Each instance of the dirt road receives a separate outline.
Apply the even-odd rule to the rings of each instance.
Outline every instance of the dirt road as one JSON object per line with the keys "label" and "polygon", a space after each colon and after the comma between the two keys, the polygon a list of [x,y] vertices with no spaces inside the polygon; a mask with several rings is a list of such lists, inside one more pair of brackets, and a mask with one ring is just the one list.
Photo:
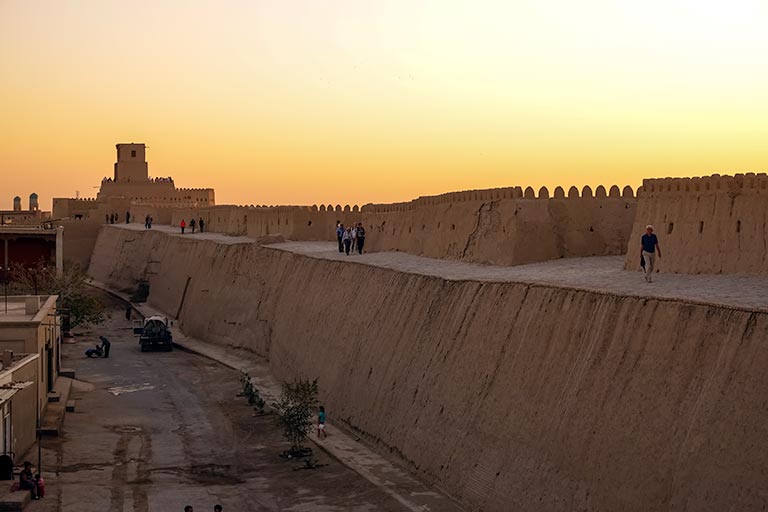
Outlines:
{"label": "dirt road", "polygon": [[[238,394],[238,373],[209,360],[183,351],[141,353],[120,305],[105,297],[114,309],[112,318],[103,327],[78,337],[77,344],[63,346],[64,366],[75,368],[78,381],[69,397],[77,400],[76,412],[67,414],[63,437],[44,441],[43,466],[48,496],[28,508],[34,512],[55,511],[101,512],[106,511],[181,511],[188,503],[197,511],[209,511],[218,502],[228,511],[273,511],[402,510],[399,503],[322,451],[315,456],[324,467],[313,470],[300,469],[303,463],[282,460],[278,454],[287,447],[271,416],[253,417],[253,411]],[[82,353],[103,333],[113,342],[110,359],[86,359]]]}

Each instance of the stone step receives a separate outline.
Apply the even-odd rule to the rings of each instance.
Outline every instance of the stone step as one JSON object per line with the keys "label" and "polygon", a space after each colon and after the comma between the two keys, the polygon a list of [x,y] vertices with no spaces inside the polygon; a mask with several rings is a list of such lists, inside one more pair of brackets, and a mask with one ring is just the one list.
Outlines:
{"label": "stone step", "polygon": [[60,397],[57,402],[49,403],[41,420],[40,434],[46,436],[58,436],[63,428],[64,418],[66,411],[66,404],[70,401],[69,398],[72,383],[72,379],[65,377],[59,376],[54,385],[54,392]]}
{"label": "stone step", "polygon": [[71,379],[75,379],[75,370],[73,369],[67,368],[63,368],[59,371],[59,375],[62,377],[70,378]]}
{"label": "stone step", "polygon": [[31,495],[29,491],[22,491],[10,492],[11,481],[0,481],[0,507],[0,511],[22,511],[31,502]]}
{"label": "stone step", "polygon": [[75,400],[68,400],[66,403],[66,412],[74,412],[75,410]]}
{"label": "stone step", "polygon": [[49,403],[56,403],[60,402],[61,397],[59,393],[55,391],[53,391],[48,393],[47,398]]}

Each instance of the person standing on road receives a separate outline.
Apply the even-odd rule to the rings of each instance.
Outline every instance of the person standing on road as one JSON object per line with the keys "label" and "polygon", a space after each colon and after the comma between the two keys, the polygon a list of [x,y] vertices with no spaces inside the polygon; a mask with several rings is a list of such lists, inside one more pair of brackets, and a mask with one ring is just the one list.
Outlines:
{"label": "person standing on road", "polygon": [[205,223],[202,217],[199,220],[198,224],[199,226],[199,232],[203,234],[204,230]]}
{"label": "person standing on road", "polygon": [[195,233],[196,223],[195,219],[193,217],[190,222],[190,227],[192,231],[193,235]]}
{"label": "person standing on road", "polygon": [[182,234],[184,234],[186,226],[186,224],[184,220],[182,219],[180,223],[181,233]]}
{"label": "person standing on road", "polygon": [[343,243],[343,236],[345,231],[344,228],[343,224],[339,221],[337,221],[336,233],[338,242],[338,248],[340,253],[344,252]]}
{"label": "person standing on road", "polygon": [[129,224],[130,222],[131,216],[130,211],[127,211],[126,214],[126,224]]}
{"label": "person standing on road", "polygon": [[109,358],[109,354],[111,345],[111,342],[105,337],[100,335],[100,339],[102,343],[103,355],[104,358]]}
{"label": "person standing on road", "polygon": [[356,241],[358,253],[362,255],[365,242],[365,230],[362,223],[358,223],[356,231]]}
{"label": "person standing on road", "polygon": [[646,225],[646,234],[643,235],[641,239],[641,256],[644,263],[645,279],[648,283],[652,282],[652,276],[654,269],[655,261],[657,254],[659,259],[661,256],[661,252],[657,237],[654,233],[654,227],[651,225]]}

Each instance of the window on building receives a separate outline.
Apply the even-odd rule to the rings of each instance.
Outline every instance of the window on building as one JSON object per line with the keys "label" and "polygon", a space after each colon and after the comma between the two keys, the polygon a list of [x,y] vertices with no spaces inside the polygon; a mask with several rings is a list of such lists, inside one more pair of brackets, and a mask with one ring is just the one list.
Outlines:
{"label": "window on building", "polygon": [[134,158],[136,157],[136,150],[131,150],[131,157]]}

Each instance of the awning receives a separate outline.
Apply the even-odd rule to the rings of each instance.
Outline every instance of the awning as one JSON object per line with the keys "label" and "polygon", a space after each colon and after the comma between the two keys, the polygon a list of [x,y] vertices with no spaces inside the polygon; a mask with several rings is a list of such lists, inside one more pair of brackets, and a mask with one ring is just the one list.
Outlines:
{"label": "awning", "polygon": [[12,388],[10,389],[0,389],[0,405],[4,404],[6,402],[12,398],[19,390],[17,389]]}
{"label": "awning", "polygon": [[18,391],[30,386],[35,383],[32,381],[21,381],[19,382],[13,382],[3,385],[0,389],[0,405],[11,399]]}

